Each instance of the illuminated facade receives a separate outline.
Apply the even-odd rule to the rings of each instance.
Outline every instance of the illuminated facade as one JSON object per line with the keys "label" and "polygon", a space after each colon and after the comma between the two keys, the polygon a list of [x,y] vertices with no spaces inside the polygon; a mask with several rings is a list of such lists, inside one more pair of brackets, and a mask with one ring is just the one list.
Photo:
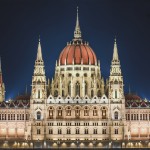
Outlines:
{"label": "illuminated facade", "polygon": [[[56,62],[54,77],[51,82],[46,80],[44,65],[40,40],[39,41],[37,53],[37,57],[35,61],[34,72],[32,78],[32,85],[31,96],[23,99],[19,96],[17,101],[4,102],[5,88],[2,78],[2,72],[0,69],[0,101],[2,101],[0,104],[0,140],[11,141],[16,141],[11,146],[18,147],[26,144],[26,147],[33,147],[34,142],[34,147],[38,146],[49,147],[67,146],[74,147],[82,147],[86,146],[91,147],[94,145],[98,147],[113,147],[113,142],[120,142],[122,147],[132,147],[133,145],[144,146],[141,142],[128,142],[131,141],[136,141],[149,140],[150,132],[150,113],[149,102],[135,95],[131,94],[125,95],[123,87],[124,87],[123,80],[117,46],[116,40],[115,38],[113,53],[110,70],[110,76],[104,83],[104,78],[101,76],[100,63],[97,59],[95,54],[88,42],[83,41],[79,24],[78,11],[77,13],[77,17],[73,40],[67,44],[60,54],[59,58]],[[10,147],[8,143],[4,143],[6,147]],[[26,141],[21,144],[17,141]],[[150,146],[148,142],[146,146]],[[43,142],[42,145],[38,143]]]}

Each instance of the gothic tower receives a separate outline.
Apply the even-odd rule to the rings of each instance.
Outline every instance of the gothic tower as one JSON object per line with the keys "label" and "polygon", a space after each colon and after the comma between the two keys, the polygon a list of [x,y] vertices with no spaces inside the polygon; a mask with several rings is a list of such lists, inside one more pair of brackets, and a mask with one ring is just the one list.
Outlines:
{"label": "gothic tower", "polygon": [[32,79],[32,89],[31,93],[30,108],[31,114],[30,118],[31,122],[31,139],[34,140],[44,140],[45,136],[44,137],[45,127],[45,119],[46,113],[45,115],[46,110],[45,109],[45,105],[47,97],[47,86],[45,72],[44,66],[44,62],[42,56],[42,51],[41,49],[40,38],[39,41],[37,53],[37,57],[35,63],[34,69],[34,73]]}
{"label": "gothic tower", "polygon": [[5,99],[5,86],[3,82],[2,75],[1,62],[1,58],[0,61],[0,102],[4,101]]}
{"label": "gothic tower", "polygon": [[125,102],[124,91],[123,86],[124,86],[123,82],[123,78],[121,70],[120,61],[118,55],[118,51],[117,47],[116,38],[114,44],[113,56],[111,64],[110,74],[109,79],[109,91],[108,96],[110,100],[110,123],[111,127],[110,132],[110,139],[113,140],[123,140],[125,136],[125,124],[126,126],[125,117]]}

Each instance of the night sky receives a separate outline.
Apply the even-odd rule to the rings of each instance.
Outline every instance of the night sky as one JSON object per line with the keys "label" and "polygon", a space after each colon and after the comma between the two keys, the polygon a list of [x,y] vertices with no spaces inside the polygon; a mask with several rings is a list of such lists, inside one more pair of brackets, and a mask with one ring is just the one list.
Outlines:
{"label": "night sky", "polygon": [[76,16],[76,7],[79,6],[79,15],[80,23],[83,39],[89,42],[90,46],[92,47],[101,63],[101,72],[105,79],[108,78],[109,74],[113,50],[114,38],[116,36],[117,40],[119,55],[121,63],[125,87],[125,91],[127,94],[130,85],[132,92],[137,94],[144,98],[150,99],[150,0],[75,0],[0,0],[0,54],[2,61],[3,81],[4,79],[6,90],[6,99],[16,97],[18,93],[23,94],[27,84],[29,93],[30,91],[35,59],[36,59],[38,40],[40,34],[44,62],[45,62],[46,77],[51,79],[54,74],[56,59],[58,59],[60,53],[65,46],[67,42],[72,40],[75,26]]}

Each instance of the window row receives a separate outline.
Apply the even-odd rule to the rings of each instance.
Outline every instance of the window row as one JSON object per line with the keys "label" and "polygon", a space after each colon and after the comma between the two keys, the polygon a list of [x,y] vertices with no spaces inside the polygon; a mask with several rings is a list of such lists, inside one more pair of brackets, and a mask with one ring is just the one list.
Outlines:
{"label": "window row", "polygon": [[[75,134],[81,134],[80,131],[80,129],[78,128],[75,129]],[[66,134],[71,134],[71,129],[69,128],[66,129]],[[89,134],[89,129],[87,128],[84,129],[84,134]],[[98,134],[98,129],[96,128],[93,129],[93,134]],[[107,129],[102,129],[102,134],[107,134]],[[62,134],[62,129],[59,128],[57,132],[57,134]],[[119,134],[119,133],[118,129],[114,129],[114,134]],[[37,134],[41,134],[41,129],[37,129]],[[49,134],[53,134],[53,129],[49,129]]]}
{"label": "window row", "polygon": [[126,120],[148,120],[149,119],[150,121],[150,113],[149,115],[147,114],[126,114]]}
{"label": "window row", "polygon": [[14,114],[0,114],[0,120],[29,120],[29,114],[16,114],[12,113]]}

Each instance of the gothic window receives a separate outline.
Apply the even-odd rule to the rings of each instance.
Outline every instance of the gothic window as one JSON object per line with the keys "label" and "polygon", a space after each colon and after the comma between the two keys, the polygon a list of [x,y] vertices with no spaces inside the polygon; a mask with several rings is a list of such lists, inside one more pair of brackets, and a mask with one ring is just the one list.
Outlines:
{"label": "gothic window", "polygon": [[38,98],[40,98],[40,90],[38,90]]}
{"label": "gothic window", "polygon": [[118,119],[118,112],[116,110],[114,113],[114,119]]}
{"label": "gothic window", "polygon": [[115,129],[115,134],[118,134],[118,129]]}
{"label": "gothic window", "polygon": [[64,90],[62,90],[62,97],[64,97]]}
{"label": "gothic window", "polygon": [[93,116],[97,116],[98,114],[97,109],[98,108],[94,107],[93,112]]}
{"label": "gothic window", "polygon": [[52,118],[53,118],[54,112],[54,111],[53,107],[50,107],[49,110],[49,117]]}
{"label": "gothic window", "polygon": [[58,115],[59,117],[62,116],[62,108],[60,106],[57,111],[58,111]]}
{"label": "gothic window", "polygon": [[76,128],[75,131],[76,134],[80,134],[80,129],[78,128]]}
{"label": "gothic window", "polygon": [[104,106],[102,109],[102,119],[106,119],[106,108]]}
{"label": "gothic window", "polygon": [[87,106],[86,106],[84,110],[84,116],[89,116],[89,110]]}
{"label": "gothic window", "polygon": [[91,91],[91,97],[95,96],[94,95],[94,91],[92,89]]}
{"label": "gothic window", "polygon": [[8,120],[10,120],[10,114],[8,114]]}
{"label": "gothic window", "polygon": [[117,90],[115,90],[115,98],[117,98]]}
{"label": "gothic window", "polygon": [[85,81],[85,95],[89,94],[87,93],[88,91],[87,81],[86,83]]}
{"label": "gothic window", "polygon": [[89,134],[89,132],[87,128],[84,129],[84,134]]}
{"label": "gothic window", "polygon": [[75,116],[78,117],[80,116],[80,111],[79,107],[76,107],[75,112]]}
{"label": "gothic window", "polygon": [[77,82],[75,87],[75,91],[76,95],[80,96],[80,86],[79,82]]}
{"label": "gothic window", "polygon": [[58,134],[62,134],[62,129],[58,129]]}
{"label": "gothic window", "polygon": [[93,129],[93,134],[97,134],[97,129]]}
{"label": "gothic window", "polygon": [[66,116],[71,116],[71,109],[72,108],[68,107],[66,109]]}
{"label": "gothic window", "polygon": [[67,134],[71,134],[71,129],[69,128],[68,127],[66,132]]}
{"label": "gothic window", "polygon": [[54,97],[57,97],[58,95],[58,91],[56,89],[54,92]]}
{"label": "gothic window", "polygon": [[53,134],[53,129],[49,129],[49,134]]}
{"label": "gothic window", "polygon": [[37,129],[37,134],[41,134],[41,133],[40,129]]}
{"label": "gothic window", "polygon": [[39,110],[37,113],[37,118],[38,120],[41,119],[41,112]]}
{"label": "gothic window", "polygon": [[102,134],[106,134],[106,129],[102,129]]}
{"label": "gothic window", "polygon": [[71,97],[71,80],[68,85],[68,93]]}

